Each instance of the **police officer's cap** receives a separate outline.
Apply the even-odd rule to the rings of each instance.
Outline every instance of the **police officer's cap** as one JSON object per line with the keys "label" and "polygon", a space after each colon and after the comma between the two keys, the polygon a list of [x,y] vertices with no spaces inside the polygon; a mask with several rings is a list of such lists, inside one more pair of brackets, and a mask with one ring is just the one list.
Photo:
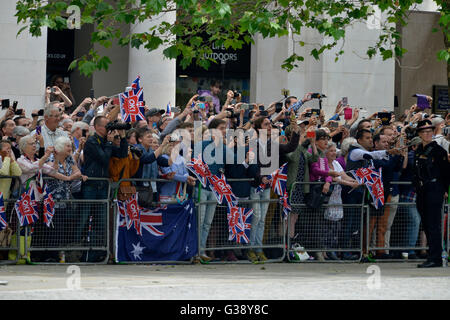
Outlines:
{"label": "police officer's cap", "polygon": [[424,120],[419,121],[417,125],[416,132],[418,132],[425,129],[434,129],[435,127],[430,120],[426,119]]}

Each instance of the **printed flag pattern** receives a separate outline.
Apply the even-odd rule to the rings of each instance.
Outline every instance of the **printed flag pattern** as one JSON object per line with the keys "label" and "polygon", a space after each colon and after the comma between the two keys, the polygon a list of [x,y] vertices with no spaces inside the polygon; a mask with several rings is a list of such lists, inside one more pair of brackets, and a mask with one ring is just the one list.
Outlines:
{"label": "printed flag pattern", "polygon": [[141,120],[145,120],[144,98],[143,93],[143,88],[140,87],[140,76],[132,83],[132,90],[119,94],[120,102],[120,106],[122,117],[123,122],[136,122]]}
{"label": "printed flag pattern", "polygon": [[4,229],[8,226],[8,224],[6,220],[6,215],[4,203],[3,196],[3,195],[0,191],[0,231]]}
{"label": "printed flag pattern", "polygon": [[283,208],[284,218],[287,219],[288,215],[291,210],[287,188],[287,162],[280,167],[280,168],[276,170],[269,176],[266,178],[271,179],[271,183],[266,184],[262,183],[256,188],[255,193],[261,192],[266,189],[270,186],[275,193],[280,197],[279,200]]}
{"label": "printed flag pattern", "polygon": [[119,214],[117,216],[116,241],[116,261],[185,261],[190,259],[197,254],[198,243],[197,230],[197,223],[193,200],[189,199],[184,204],[171,204],[158,207],[152,210],[141,209],[140,214],[140,224],[143,232],[140,235],[132,229],[128,229],[125,223],[123,222],[126,216],[126,205],[118,201]]}
{"label": "printed flag pattern", "polygon": [[35,195],[32,187],[27,190],[29,191],[24,192],[19,199],[15,202],[15,209],[19,220],[20,226],[25,226],[31,224],[35,222],[39,219],[37,203],[35,199]]}
{"label": "printed flag pattern", "polygon": [[374,207],[378,209],[383,206],[385,201],[384,196],[384,187],[382,181],[382,172],[380,167],[377,172],[374,167],[369,167],[367,168],[362,168],[355,170],[350,171],[355,178],[360,184],[364,183],[366,186],[372,198]]}
{"label": "printed flag pattern", "polygon": [[236,206],[232,207],[227,207],[227,216],[229,227],[229,241],[234,240],[238,243],[249,243],[250,234],[251,230],[251,222],[253,213],[253,209],[242,208]]}
{"label": "printed flag pattern", "polygon": [[47,185],[46,184],[44,188],[43,201],[43,217],[45,224],[49,227],[55,213],[55,208],[54,210],[55,204],[52,194],[48,191]]}
{"label": "printed flag pattern", "polygon": [[253,209],[246,209],[238,207],[238,203],[237,198],[232,191],[231,186],[226,181],[224,174],[222,173],[220,177],[211,174],[207,164],[203,162],[200,155],[197,159],[193,158],[191,162],[189,162],[187,166],[190,171],[194,173],[205,188],[209,187],[215,196],[218,203],[222,204],[225,199],[227,206],[227,213],[229,232],[229,240],[234,240],[238,243],[249,243],[249,236],[251,228],[251,217],[253,213]]}

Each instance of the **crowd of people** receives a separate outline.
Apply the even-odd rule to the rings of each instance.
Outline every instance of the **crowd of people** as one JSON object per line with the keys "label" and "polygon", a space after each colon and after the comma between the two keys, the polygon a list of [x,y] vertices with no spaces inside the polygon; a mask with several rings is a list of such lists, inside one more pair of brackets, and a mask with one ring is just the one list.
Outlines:
{"label": "crowd of people", "polygon": [[[318,189],[307,182],[320,182],[318,192],[327,195],[327,207],[310,209],[313,239],[305,239],[312,248],[351,248],[352,241],[359,241],[361,231],[359,215],[341,204],[362,204],[365,189],[349,172],[370,165],[382,169],[385,203],[417,202],[417,206],[409,206],[404,247],[415,247],[423,230],[421,242],[435,240],[434,233],[440,231],[429,218],[428,205],[417,199],[425,180],[436,185],[434,207],[441,206],[447,194],[449,182],[450,115],[437,115],[413,105],[399,117],[385,110],[364,117],[360,115],[361,109],[338,102],[333,114],[326,115],[323,109],[308,108],[308,102],[316,97],[310,92],[301,97],[289,96],[268,105],[243,103],[239,92],[227,90],[225,101],[220,102],[221,82],[213,81],[210,90],[203,90],[191,98],[183,108],[177,108],[170,115],[159,109],[145,106],[145,119],[127,125],[122,121],[120,107],[109,97],[85,98],[77,107],[70,89],[59,76],[45,92],[46,104],[43,110],[32,110],[31,117],[10,106],[0,121],[0,151],[1,161],[0,176],[19,176],[20,185],[14,185],[13,179],[0,179],[0,189],[4,198],[17,197],[29,187],[36,188],[36,176],[41,169],[44,176],[53,178],[46,184],[56,202],[73,199],[109,199],[107,182],[97,178],[106,178],[115,181],[126,179],[115,192],[116,199],[125,200],[138,191],[140,206],[151,207],[155,202],[182,201],[188,197],[201,201],[216,200],[213,192],[202,187],[186,166],[186,161],[201,154],[213,175],[224,174],[238,200],[266,200],[271,198],[270,187],[256,194],[255,190],[259,185],[271,183],[267,169],[274,163],[288,165],[287,184],[292,210],[288,218],[289,230],[288,243],[295,244],[296,226],[305,210],[304,206]],[[390,233],[397,209],[393,204],[372,210],[369,219],[369,238],[376,237],[376,247],[389,247]],[[217,202],[199,205],[200,230],[199,259],[205,261],[214,260],[214,252],[204,252],[208,241],[214,243],[210,229],[217,212]],[[269,202],[255,201],[245,205],[253,209],[250,245],[257,247],[263,246]],[[417,149],[423,150],[429,144],[446,157],[433,157],[425,174],[418,169]],[[324,252],[315,253],[315,259],[354,260],[360,257],[353,252]],[[76,237],[80,242],[89,221],[89,206],[79,213]],[[253,262],[268,260],[262,248],[247,249],[241,257]],[[227,250],[221,258],[231,261],[238,260],[234,250]],[[380,250],[373,254],[376,259],[391,258],[387,252]],[[437,263],[435,250],[430,250],[427,261]],[[410,249],[408,257],[413,258],[421,253]],[[138,179],[166,179],[155,181],[143,181]],[[396,185],[399,181],[413,184]],[[57,210],[64,210],[64,205],[57,206]],[[369,258],[369,252],[364,252],[364,258]]]}

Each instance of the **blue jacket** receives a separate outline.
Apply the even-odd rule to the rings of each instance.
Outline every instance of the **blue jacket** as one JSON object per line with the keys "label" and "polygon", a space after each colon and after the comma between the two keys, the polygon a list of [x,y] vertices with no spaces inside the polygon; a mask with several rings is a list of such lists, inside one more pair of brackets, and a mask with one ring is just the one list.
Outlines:
{"label": "blue jacket", "polygon": [[[168,159],[161,156],[160,155],[157,159],[152,149],[150,147],[147,151],[144,146],[140,144],[137,144],[136,147],[140,149],[143,153],[140,159],[139,167],[136,173],[132,178],[144,178],[144,166],[151,165],[150,171],[152,176],[147,177],[146,175],[145,178],[157,178],[157,165],[165,167],[169,167]],[[137,182],[137,185],[142,185],[142,183]],[[156,175],[154,174],[156,169]]]}

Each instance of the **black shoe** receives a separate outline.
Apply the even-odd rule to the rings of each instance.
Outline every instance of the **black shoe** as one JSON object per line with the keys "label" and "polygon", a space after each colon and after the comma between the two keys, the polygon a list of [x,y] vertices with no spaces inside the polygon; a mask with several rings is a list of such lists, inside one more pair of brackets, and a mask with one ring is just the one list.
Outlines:
{"label": "black shoe", "polygon": [[427,261],[423,263],[418,265],[417,267],[420,268],[429,268],[438,267],[442,267],[442,263],[441,262],[439,263],[434,262],[430,261]]}
{"label": "black shoe", "polygon": [[391,259],[393,258],[392,255],[384,253],[383,254],[377,255],[375,255],[374,259],[378,260],[382,260]]}

